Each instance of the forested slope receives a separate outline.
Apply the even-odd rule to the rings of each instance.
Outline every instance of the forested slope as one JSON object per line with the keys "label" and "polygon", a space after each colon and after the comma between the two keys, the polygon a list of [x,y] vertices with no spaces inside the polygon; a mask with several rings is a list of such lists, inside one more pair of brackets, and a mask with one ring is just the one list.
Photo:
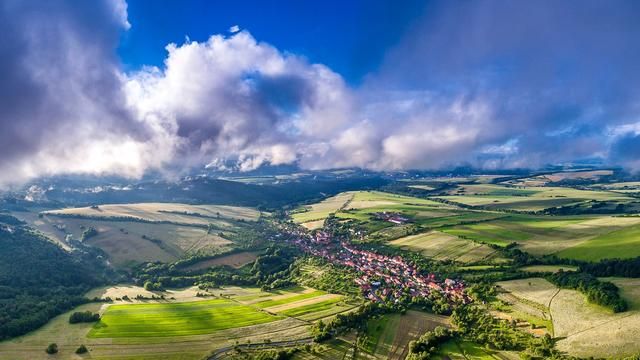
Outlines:
{"label": "forested slope", "polygon": [[85,302],[83,295],[89,288],[105,282],[102,271],[76,255],[71,254],[26,228],[0,224],[0,340],[23,334],[43,325],[51,318],[70,309],[76,305]]}

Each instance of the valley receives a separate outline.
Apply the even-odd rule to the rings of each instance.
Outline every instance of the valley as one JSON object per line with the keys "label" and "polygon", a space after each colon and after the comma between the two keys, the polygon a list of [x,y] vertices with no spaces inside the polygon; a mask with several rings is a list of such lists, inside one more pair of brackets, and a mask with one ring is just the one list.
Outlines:
{"label": "valley", "polygon": [[[504,180],[500,177],[435,178],[406,181],[376,189],[343,191],[316,202],[297,204],[286,209],[175,203],[96,204],[79,207],[27,207],[4,211],[3,232],[27,231],[20,236],[34,236],[74,258],[81,257],[103,270],[105,278],[85,287],[77,304],[60,308],[43,326],[0,342],[0,357],[23,359],[38,357],[51,342],[58,346],[57,358],[81,359],[73,352],[83,344],[94,359],[248,359],[282,351],[295,359],[413,359],[426,335],[447,331],[446,337],[428,354],[434,359],[513,359],[523,356],[607,356],[615,349],[617,356],[630,356],[640,351],[630,340],[635,335],[636,277],[624,277],[614,268],[592,275],[586,270],[614,257],[623,264],[638,258],[636,228],[640,226],[632,195],[619,194],[602,185],[596,190],[540,185],[511,185],[539,180]],[[83,311],[97,314],[99,321],[70,325],[70,314]],[[471,325],[482,320],[482,327]]]}

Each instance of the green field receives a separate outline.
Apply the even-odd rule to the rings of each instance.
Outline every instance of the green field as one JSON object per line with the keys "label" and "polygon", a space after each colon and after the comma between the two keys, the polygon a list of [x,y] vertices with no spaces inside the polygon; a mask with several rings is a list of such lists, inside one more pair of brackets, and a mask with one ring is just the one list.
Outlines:
{"label": "green field", "polygon": [[557,253],[558,256],[563,257],[581,260],[592,261],[597,261],[608,258],[632,258],[640,256],[640,226],[636,225],[607,233],[588,240],[573,247],[564,250]]}
{"label": "green field", "polygon": [[433,359],[442,360],[448,359],[453,360],[496,360],[519,359],[519,356],[515,353],[511,353],[503,351],[489,350],[478,344],[467,341],[451,340],[442,345]]}
{"label": "green field", "polygon": [[388,356],[389,351],[393,343],[397,329],[401,319],[401,315],[397,314],[390,314],[369,320],[367,324],[366,339],[363,348],[363,350],[371,354],[376,354],[380,356]]}
{"label": "green field", "polygon": [[519,269],[519,270],[529,272],[549,272],[553,273],[558,272],[561,270],[566,272],[567,271],[577,271],[579,267],[568,265],[534,265],[530,266],[526,266]]}
{"label": "green field", "polygon": [[204,334],[210,333],[220,330],[261,324],[277,320],[280,318],[225,299],[212,300],[178,303],[131,304],[117,305],[110,306],[100,320],[87,335],[92,338],[150,337],[165,337]]}
{"label": "green field", "polygon": [[280,314],[292,317],[300,317],[311,313],[322,312],[329,310],[333,308],[338,308],[336,305],[344,300],[340,297],[334,298],[301,306],[282,311],[278,314]]}
{"label": "green field", "polygon": [[317,290],[314,291],[298,295],[291,296],[279,299],[272,299],[260,301],[251,305],[261,308],[266,308],[290,303],[312,298],[323,295],[327,293],[323,291]]}
{"label": "green field", "polygon": [[640,255],[633,247],[637,243],[634,229],[636,224],[640,224],[640,218],[626,217],[596,216],[546,216],[513,215],[503,218],[486,222],[448,227],[441,229],[446,233],[479,242],[504,246],[513,242],[517,243],[522,250],[538,255],[553,254],[563,257],[588,260],[598,259],[594,256],[608,257],[612,254],[622,253],[627,257]]}
{"label": "green field", "polygon": [[481,185],[464,185],[453,191],[447,196],[442,196],[438,198],[462,204],[472,206],[479,206],[497,210],[506,209],[526,211],[539,211],[547,208],[581,203],[587,200],[608,201],[619,201],[626,202],[634,199],[621,193],[609,191],[596,190],[592,191],[561,187],[521,187],[515,188],[483,184]]}
{"label": "green field", "polygon": [[439,260],[453,260],[464,263],[471,263],[481,261],[499,260],[496,256],[496,251],[488,246],[441,232],[436,231],[410,236],[397,239],[388,243],[391,245],[421,253],[427,257]]}

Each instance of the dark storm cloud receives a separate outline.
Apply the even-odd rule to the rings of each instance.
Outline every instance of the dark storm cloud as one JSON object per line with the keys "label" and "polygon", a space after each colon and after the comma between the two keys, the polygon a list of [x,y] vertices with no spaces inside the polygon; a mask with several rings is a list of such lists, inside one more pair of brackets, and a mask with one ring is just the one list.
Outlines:
{"label": "dark storm cloud", "polygon": [[640,130],[640,28],[640,3],[635,1],[515,1],[431,2],[397,45],[390,49],[380,69],[368,75],[361,87],[349,87],[340,75],[326,67],[257,40],[247,31],[211,36],[207,41],[167,45],[167,57],[161,67],[147,67],[125,74],[115,52],[122,34],[128,27],[125,3],[121,0],[85,2],[61,1],[40,2],[7,0],[0,3],[0,79],[0,185],[49,174],[68,173],[114,173],[126,176],[140,176],[150,169],[177,172],[199,165],[226,166],[235,159],[239,170],[250,170],[264,164],[299,163],[302,167],[316,169],[355,166],[379,170],[445,167],[466,164],[487,167],[530,167],[585,158],[600,158],[640,170],[635,150]]}
{"label": "dark storm cloud", "polygon": [[[124,106],[125,100],[119,75],[119,63],[114,51],[121,33],[128,25],[126,21],[126,4],[116,1],[20,1],[7,0],[0,3],[0,29],[3,38],[0,45],[0,133],[2,148],[0,167],[4,174],[0,181],[10,181],[9,176],[17,178],[62,171],[70,151],[86,137],[107,136],[114,133],[134,137],[142,135],[142,129],[132,120]],[[46,160],[45,164],[37,162]]]}
{"label": "dark storm cloud", "polygon": [[[390,88],[399,91],[427,90],[439,97],[453,101],[461,97],[477,99],[491,107],[490,122],[484,123],[474,140],[476,147],[520,138],[518,158],[526,163],[526,157],[533,153],[548,161],[571,160],[590,153],[606,152],[608,140],[603,131],[598,134],[581,134],[570,129],[588,126],[604,128],[638,121],[638,104],[640,100],[640,88],[636,86],[640,79],[640,24],[637,20],[640,13],[640,3],[636,1],[484,1],[460,2],[440,1],[428,6],[422,19],[396,48],[388,54],[385,64],[378,73],[369,78],[370,91],[383,91]],[[560,147],[556,133],[566,132]],[[531,166],[544,165],[532,158]]]}

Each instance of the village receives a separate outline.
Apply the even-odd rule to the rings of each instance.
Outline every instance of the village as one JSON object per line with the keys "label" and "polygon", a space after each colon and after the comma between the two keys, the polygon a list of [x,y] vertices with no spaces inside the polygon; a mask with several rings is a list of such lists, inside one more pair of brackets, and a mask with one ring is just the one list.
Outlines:
{"label": "village", "polygon": [[295,245],[306,253],[323,258],[331,263],[349,267],[355,270],[359,274],[355,281],[360,288],[364,297],[374,302],[397,303],[402,297],[425,298],[434,292],[438,292],[450,302],[459,302],[468,303],[471,299],[464,293],[465,287],[463,282],[450,279],[438,280],[435,274],[423,274],[414,266],[407,263],[401,256],[388,256],[365,250],[361,250],[344,240],[334,238],[327,231],[317,231],[312,234],[298,230],[291,239]]}

